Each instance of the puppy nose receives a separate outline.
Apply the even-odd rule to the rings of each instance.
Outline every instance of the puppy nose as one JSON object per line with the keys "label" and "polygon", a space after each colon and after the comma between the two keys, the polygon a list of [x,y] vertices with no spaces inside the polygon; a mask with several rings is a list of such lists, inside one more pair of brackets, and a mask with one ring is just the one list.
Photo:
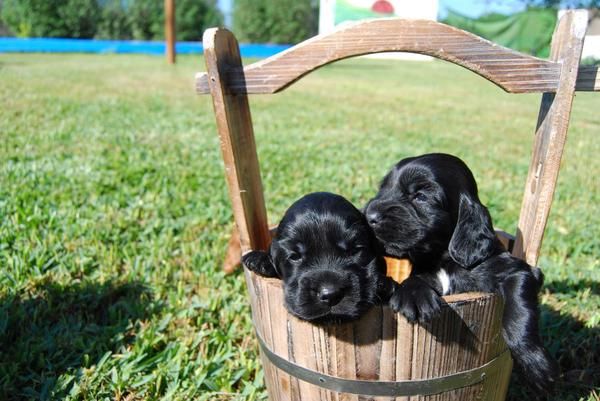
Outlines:
{"label": "puppy nose", "polygon": [[336,305],[340,302],[343,297],[343,293],[342,289],[337,286],[333,284],[325,284],[320,286],[317,296],[320,301],[330,306]]}
{"label": "puppy nose", "polygon": [[366,216],[369,225],[374,226],[379,225],[379,224],[381,221],[381,215],[376,211],[368,211]]}

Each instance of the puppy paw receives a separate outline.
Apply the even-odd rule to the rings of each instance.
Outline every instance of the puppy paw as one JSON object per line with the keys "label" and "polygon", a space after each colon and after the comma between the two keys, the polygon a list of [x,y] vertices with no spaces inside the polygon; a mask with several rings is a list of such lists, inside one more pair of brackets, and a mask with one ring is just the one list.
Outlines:
{"label": "puppy paw", "polygon": [[263,251],[252,251],[242,256],[242,262],[249,270],[253,271],[258,274],[267,277],[279,277],[278,273],[269,256],[269,254]]}
{"label": "puppy paw", "polygon": [[423,281],[415,277],[410,277],[396,287],[389,301],[389,305],[392,310],[405,316],[408,321],[412,323],[416,322],[423,323],[428,322],[440,313],[443,302],[440,296],[429,286]]}

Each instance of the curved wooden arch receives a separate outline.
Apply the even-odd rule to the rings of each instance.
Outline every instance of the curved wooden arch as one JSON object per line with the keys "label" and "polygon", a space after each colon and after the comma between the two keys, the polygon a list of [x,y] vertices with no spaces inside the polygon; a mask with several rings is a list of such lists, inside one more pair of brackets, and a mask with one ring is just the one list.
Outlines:
{"label": "curved wooden arch", "polygon": [[[478,74],[510,93],[541,92],[554,92],[558,89],[561,67],[561,63],[541,59],[514,51],[498,45],[467,32],[435,21],[389,18],[383,19],[366,20],[349,24],[329,34],[316,36],[276,55],[248,66],[241,72],[239,68],[231,68],[227,74],[228,89],[233,93],[262,94],[275,93],[284,89],[305,75],[325,65],[339,60],[362,55],[385,52],[412,52],[431,56],[457,64]],[[199,93],[210,93],[207,73],[199,73],[197,77],[196,88]],[[205,34],[204,43],[214,43],[216,38],[227,31],[217,28],[208,30]]]}

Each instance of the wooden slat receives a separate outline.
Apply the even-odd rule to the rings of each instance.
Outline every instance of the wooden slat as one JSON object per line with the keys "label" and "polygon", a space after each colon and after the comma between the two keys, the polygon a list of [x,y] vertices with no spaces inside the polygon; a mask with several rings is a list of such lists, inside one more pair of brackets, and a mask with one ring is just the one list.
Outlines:
{"label": "wooden slat", "polygon": [[240,240],[242,252],[252,249],[257,250],[266,250],[270,241],[265,205],[248,100],[246,95],[232,93],[226,70],[232,66],[241,68],[241,61],[238,44],[235,38],[229,31],[222,29],[209,29],[204,33],[205,57],[214,109],[221,145],[230,197],[232,202],[234,217],[240,233]]}
{"label": "wooden slat", "polygon": [[395,315],[396,325],[396,331],[395,336],[396,347],[391,357],[396,359],[396,381],[409,380],[412,376],[412,371],[413,361],[415,357],[413,352],[414,338],[414,325],[411,325],[403,315]]}
{"label": "wooden slat", "polygon": [[[503,305],[498,295],[475,293],[460,294],[444,297],[448,305],[443,307],[441,315],[425,326],[408,323],[404,317],[394,313],[387,307],[376,306],[356,322],[328,325],[314,325],[290,315],[284,307],[281,280],[259,277],[246,269],[245,273],[251,299],[255,327],[271,351],[280,356],[313,371],[345,379],[378,380],[389,381],[437,377],[478,367],[504,352],[507,348],[501,336]],[[271,400],[310,401],[392,401],[393,397],[372,397],[333,392],[297,379],[272,366],[268,359],[263,358],[267,388]],[[435,400],[440,401],[478,399],[480,394],[492,394],[486,400],[500,401],[505,394],[510,376],[510,363],[496,375],[478,384],[445,393],[430,396],[398,397],[394,401]]]}
{"label": "wooden slat", "polygon": [[[289,327],[290,339],[288,342],[291,348],[290,361],[314,371],[318,371],[315,348],[315,344],[313,332],[315,328],[311,325],[294,317],[290,316],[287,323]],[[321,390],[316,386],[301,380],[297,380],[296,382],[299,389],[299,393],[303,399],[312,400],[321,400]],[[270,324],[277,325],[283,321],[274,321]],[[276,307],[281,307],[277,303]]]}
{"label": "wooden slat", "polygon": [[544,93],[542,97],[532,157],[527,178],[513,252],[515,256],[522,258],[532,265],[536,265],[554,193],[567,133],[582,47],[587,25],[587,12],[583,10],[567,11],[559,22],[553,35],[551,51],[551,59],[562,64],[559,88],[555,93]]}
{"label": "wooden slat", "polygon": [[600,91],[600,77],[599,66],[580,66],[578,72],[575,90],[578,91]]}
{"label": "wooden slat", "polygon": [[[272,343],[268,345],[272,348],[271,349],[281,355],[286,355],[290,358],[291,352],[289,348],[287,340],[288,336],[287,328],[287,324],[282,324],[280,325],[269,325],[270,337]],[[279,291],[274,291],[272,287],[268,286],[264,292],[267,295],[266,304],[262,306],[264,310],[269,310],[268,321],[275,321],[286,322],[288,317],[284,310],[276,305],[280,302],[280,295]],[[285,389],[289,389],[292,378],[284,372],[277,370],[276,381],[274,384],[279,391],[285,393]]]}
{"label": "wooden slat", "polygon": [[[379,379],[383,381],[396,381],[397,352],[396,351],[398,340],[396,333],[397,329],[397,325],[395,313],[390,308],[382,308],[381,344],[381,348],[379,357],[380,361],[379,375]],[[381,397],[381,401],[401,401],[393,398],[385,398]],[[401,341],[408,341],[411,339],[405,338],[401,338]]]}
{"label": "wooden slat", "polygon": [[[348,24],[329,34],[317,36],[276,55],[251,65],[243,69],[236,65],[230,65],[227,74],[231,89],[237,93],[277,93],[311,71],[334,61],[361,55],[384,52],[410,52],[428,55],[460,65],[484,77],[508,92],[514,93],[533,92],[555,92],[559,85],[560,67],[558,63],[537,58],[505,48],[467,32],[435,21],[388,18],[362,21]],[[208,93],[210,84],[207,74],[199,73],[196,78],[196,88],[198,93]]]}
{"label": "wooden slat", "polygon": [[[335,376],[352,379],[356,379],[357,375],[356,370],[356,356],[354,350],[354,345],[355,341],[353,328],[351,324],[344,324],[342,325],[335,325],[332,333],[333,337],[331,338],[334,366]],[[341,393],[338,396],[339,401],[358,401],[358,396],[353,394]]]}

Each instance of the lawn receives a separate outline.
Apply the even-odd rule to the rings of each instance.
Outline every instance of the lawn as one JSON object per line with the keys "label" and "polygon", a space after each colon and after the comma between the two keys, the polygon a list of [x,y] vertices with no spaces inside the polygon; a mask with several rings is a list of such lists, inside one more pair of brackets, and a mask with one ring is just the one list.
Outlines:
{"label": "lawn", "polygon": [[[201,57],[180,57],[176,67],[167,66],[161,58],[145,56],[89,55],[3,55],[0,63],[0,399],[130,400],[266,400],[242,274],[225,275],[219,270],[232,222],[210,97],[194,95],[193,75],[205,68]],[[340,193],[361,206],[374,194],[379,180],[392,164],[403,157],[434,151],[454,153],[470,164],[497,227],[514,233],[527,170],[540,95],[508,95],[490,83],[460,68],[441,62],[393,62],[360,58],[325,67],[277,96],[252,96],[251,103],[270,221],[276,223],[286,207],[306,192],[322,190]],[[563,373],[555,400],[598,400],[600,393],[600,223],[600,157],[600,94],[580,93],[575,100],[568,142],[539,264],[547,277],[542,293],[542,338],[559,362]],[[513,373],[509,400],[527,400],[533,397]]]}

